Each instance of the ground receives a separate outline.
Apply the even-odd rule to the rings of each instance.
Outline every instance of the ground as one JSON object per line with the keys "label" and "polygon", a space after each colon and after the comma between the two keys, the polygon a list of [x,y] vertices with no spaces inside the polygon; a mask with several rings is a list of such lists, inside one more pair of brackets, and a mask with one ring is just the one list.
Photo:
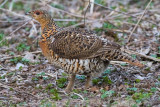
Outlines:
{"label": "ground", "polygon": [[[79,1],[75,0],[65,1],[61,0],[57,1],[51,0],[40,1],[38,0],[34,1],[22,0],[1,0],[0,3],[0,75],[0,106],[5,107],[11,106],[15,107],[19,106],[36,107],[36,106],[45,107],[74,106],[79,107],[83,106],[90,107],[98,106],[111,107],[160,107],[160,29],[160,0],[145,0],[141,1],[137,0],[90,0],[95,2],[96,4],[88,6],[88,2],[83,0]],[[50,63],[46,59],[42,54],[38,44],[41,33],[40,28],[40,24],[29,17],[24,13],[39,8],[47,9],[53,16],[57,24],[62,27],[84,27],[94,31],[98,36],[102,36],[121,45],[124,50],[134,58],[138,59],[141,62],[147,66],[143,68],[136,67],[119,61],[112,61],[107,70],[99,77],[93,79],[92,81],[93,85],[87,90],[83,89],[86,77],[83,75],[77,75],[74,90],[69,94],[65,93],[64,90],[68,82],[68,75],[61,69],[56,68]],[[84,22],[84,14],[85,16],[85,25]]]}

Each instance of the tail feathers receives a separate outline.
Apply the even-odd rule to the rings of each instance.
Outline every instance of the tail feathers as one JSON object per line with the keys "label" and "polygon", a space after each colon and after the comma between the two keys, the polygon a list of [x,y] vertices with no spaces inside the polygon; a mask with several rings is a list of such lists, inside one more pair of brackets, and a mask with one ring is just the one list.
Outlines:
{"label": "tail feathers", "polygon": [[132,65],[134,65],[142,68],[143,67],[145,66],[142,64],[137,60],[129,60],[127,59],[129,58],[125,59],[126,58],[122,59],[122,61],[127,62]]}
{"label": "tail feathers", "polygon": [[[139,60],[134,59],[127,54],[124,53],[119,50],[117,51],[118,50],[115,51],[111,51],[111,53],[107,55],[106,53],[107,59],[112,60],[117,60],[127,62],[132,65],[137,66],[142,68],[143,67],[145,66],[138,61]],[[113,53],[112,54],[112,52],[113,52]]]}
{"label": "tail feathers", "polygon": [[121,58],[119,60],[126,62],[130,63],[129,64],[137,66],[142,68],[143,67],[145,66],[138,61],[139,60],[134,59],[128,55],[123,53],[122,52],[120,56],[119,54],[119,58]]}

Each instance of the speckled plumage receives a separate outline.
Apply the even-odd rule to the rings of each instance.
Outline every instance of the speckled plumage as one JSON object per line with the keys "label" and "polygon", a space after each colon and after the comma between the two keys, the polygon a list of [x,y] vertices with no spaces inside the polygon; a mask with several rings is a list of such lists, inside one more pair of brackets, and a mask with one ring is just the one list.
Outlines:
{"label": "speckled plumage", "polygon": [[52,18],[46,11],[42,10],[36,10],[31,12],[30,11],[30,15],[38,21],[40,22],[42,31],[42,36],[40,41],[39,42],[40,47],[42,50],[42,52],[47,59],[55,66],[62,68],[66,72],[72,75],[69,83],[66,89],[67,92],[71,91],[72,88],[74,83],[75,75],[78,74],[84,74],[88,76],[87,80],[86,87],[88,87],[89,83],[88,83],[91,78],[89,77],[99,75],[106,69],[108,65],[110,60],[121,60],[140,67],[144,66],[138,62],[140,61],[134,60],[129,56],[122,52],[120,48],[122,48],[117,43],[111,42],[106,39],[99,37],[94,33],[93,32],[86,29],[78,28],[70,28],[66,29],[64,28],[60,28],[55,24],[53,19]]}

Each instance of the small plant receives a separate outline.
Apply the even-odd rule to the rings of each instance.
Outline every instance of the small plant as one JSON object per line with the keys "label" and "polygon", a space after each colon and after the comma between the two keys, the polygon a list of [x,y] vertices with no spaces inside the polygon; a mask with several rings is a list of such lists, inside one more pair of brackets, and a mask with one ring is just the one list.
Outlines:
{"label": "small plant", "polygon": [[98,78],[92,80],[93,85],[98,85],[100,81],[100,79]]}
{"label": "small plant", "polygon": [[47,80],[50,78],[44,73],[46,72],[40,72],[42,73],[38,73],[34,78],[33,76],[32,80],[37,81],[40,79]]}
{"label": "small plant", "polygon": [[66,84],[67,80],[67,79],[63,77],[57,80],[56,81],[59,88],[64,88]]}
{"label": "small plant", "polygon": [[0,76],[0,79],[5,79],[6,76],[4,75],[2,76]]}
{"label": "small plant", "polygon": [[150,96],[153,94],[151,93],[144,93],[138,92],[140,93],[135,92],[137,93],[133,94],[132,98],[138,103],[140,103],[146,99],[151,97]]}
{"label": "small plant", "polygon": [[103,27],[104,28],[110,29],[117,28],[115,26],[110,23],[106,22],[104,22]]}
{"label": "small plant", "polygon": [[24,106],[28,104],[25,102],[21,102],[17,104],[20,106]]}
{"label": "small plant", "polygon": [[22,51],[26,50],[29,51],[30,50],[30,46],[28,46],[24,43],[21,43],[17,46],[16,47],[17,51]]}
{"label": "small plant", "polygon": [[92,80],[93,85],[106,84],[112,84],[112,81],[107,77],[109,76],[104,75],[106,76],[104,76],[101,78],[96,78]]}
{"label": "small plant", "polygon": [[160,81],[160,74],[158,77],[158,81]]}
{"label": "small plant", "polygon": [[102,90],[99,91],[102,93],[101,98],[104,99],[104,98],[113,96],[115,93],[115,91],[111,90],[110,91],[106,91],[102,89]]}
{"label": "small plant", "polygon": [[62,99],[59,95],[58,91],[55,89],[50,89],[49,92],[50,93],[52,94],[51,99],[55,100],[58,101],[56,100],[61,100]]}
{"label": "small plant", "polygon": [[136,55],[134,54],[133,54],[130,56],[134,59],[136,59]]}
{"label": "small plant", "polygon": [[84,80],[85,78],[85,76],[83,75],[76,75],[76,78],[79,79]]}
{"label": "small plant", "polygon": [[102,81],[103,83],[111,85],[109,84],[112,84],[112,81],[106,76],[103,76]]}
{"label": "small plant", "polygon": [[137,22],[133,20],[133,17],[129,17],[127,20],[127,22],[131,23],[135,23]]}
{"label": "small plant", "polygon": [[48,84],[46,88],[48,90],[52,88],[53,84]]}
{"label": "small plant", "polygon": [[11,59],[10,58],[10,62],[16,64],[19,62],[23,63],[24,64],[29,64],[31,62],[29,60],[21,57],[15,57]]}
{"label": "small plant", "polygon": [[78,93],[80,93],[80,90],[76,89],[73,89],[73,92]]}
{"label": "small plant", "polygon": [[155,92],[157,91],[157,88],[153,87],[149,90],[154,93]]}
{"label": "small plant", "polygon": [[15,75],[15,71],[11,72],[9,72],[5,75],[8,76],[10,76],[8,77]]}
{"label": "small plant", "polygon": [[105,6],[106,2],[105,0],[95,0],[95,3],[100,4],[104,6]]}
{"label": "small plant", "polygon": [[147,67],[143,70],[150,71],[150,67]]}
{"label": "small plant", "polygon": [[132,88],[127,88],[128,94],[132,95],[133,94],[139,89],[134,87]]}
{"label": "small plant", "polygon": [[74,94],[73,95],[72,93],[71,98],[76,99],[80,98],[79,97],[78,95]]}
{"label": "small plant", "polygon": [[21,61],[23,64],[29,64],[30,62],[28,59],[22,58]]}
{"label": "small plant", "polygon": [[48,99],[45,99],[41,100],[41,102],[40,107],[56,107],[56,104],[51,101],[48,100]]}
{"label": "small plant", "polygon": [[110,74],[111,73],[111,69],[107,69],[103,74]]}
{"label": "small plant", "polygon": [[76,78],[80,80],[81,82],[85,81],[85,77],[86,79],[85,75],[76,75]]}
{"label": "small plant", "polygon": [[140,83],[142,81],[139,79],[134,80],[137,82],[135,83]]}
{"label": "small plant", "polygon": [[15,57],[11,59],[10,58],[10,62],[14,63],[15,64],[16,64],[22,60],[22,57]]}
{"label": "small plant", "polygon": [[0,47],[5,46],[9,46],[9,44],[7,40],[3,38],[6,38],[3,36],[6,36],[2,33],[0,33]]}
{"label": "small plant", "polygon": [[136,92],[138,88],[132,87],[134,88],[127,88],[127,91],[132,91]]}
{"label": "small plant", "polygon": [[20,1],[18,2],[13,3],[13,8],[17,10],[23,10],[24,9],[24,5],[23,2]]}
{"label": "small plant", "polygon": [[151,54],[151,58],[152,57],[156,58],[158,56],[155,54]]}
{"label": "small plant", "polygon": [[55,100],[58,101],[56,100],[61,100],[62,99],[57,92],[56,95],[55,93],[52,97],[51,95],[51,99]]}
{"label": "small plant", "polygon": [[64,11],[64,6],[60,4],[51,3],[51,6],[56,8],[63,9]]}

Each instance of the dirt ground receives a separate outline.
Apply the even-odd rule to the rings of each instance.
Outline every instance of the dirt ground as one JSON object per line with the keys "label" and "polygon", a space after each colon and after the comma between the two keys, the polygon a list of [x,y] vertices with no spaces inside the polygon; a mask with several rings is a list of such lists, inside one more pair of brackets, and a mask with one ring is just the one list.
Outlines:
{"label": "dirt ground", "polygon": [[[89,0],[96,3],[90,3],[86,0],[70,0],[66,1],[62,0],[0,0],[0,107],[160,107],[160,9],[160,0]],[[84,27],[94,31],[99,36],[103,36],[103,37],[120,44],[126,53],[137,59],[147,67],[139,68],[120,61],[111,61],[111,62],[107,70],[99,77],[93,79],[92,81],[93,85],[89,89],[85,90],[84,87],[86,77],[83,75],[77,75],[74,90],[68,95],[64,90],[68,82],[68,75],[61,69],[56,68],[50,63],[47,60],[42,54],[38,43],[41,33],[40,24],[25,14],[27,12],[36,9],[44,9],[50,12],[50,13],[55,19],[58,26],[63,27]],[[85,16],[85,25],[84,22],[84,14]]]}

